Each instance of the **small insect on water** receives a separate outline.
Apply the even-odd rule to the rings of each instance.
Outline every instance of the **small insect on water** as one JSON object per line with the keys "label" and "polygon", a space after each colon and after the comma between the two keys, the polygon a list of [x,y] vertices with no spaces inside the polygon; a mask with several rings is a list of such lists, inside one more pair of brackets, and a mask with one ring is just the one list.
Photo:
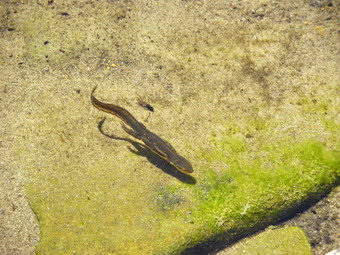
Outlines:
{"label": "small insect on water", "polygon": [[154,112],[154,108],[149,104],[144,101],[140,100],[138,100],[138,104],[144,108],[152,112]]}

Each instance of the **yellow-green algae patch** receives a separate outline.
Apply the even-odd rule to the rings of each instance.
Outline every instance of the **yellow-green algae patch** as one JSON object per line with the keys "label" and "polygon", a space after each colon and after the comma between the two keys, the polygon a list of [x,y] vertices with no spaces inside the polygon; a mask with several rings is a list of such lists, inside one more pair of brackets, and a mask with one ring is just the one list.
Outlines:
{"label": "yellow-green algae patch", "polygon": [[[74,107],[66,120],[68,99],[62,104],[51,101],[48,107],[37,109],[31,114],[22,139],[18,141],[16,152],[21,163],[26,177],[26,190],[33,209],[39,219],[41,231],[41,239],[37,247],[37,254],[177,254],[183,251],[195,253],[190,247],[222,240],[227,242],[273,223],[299,210],[308,203],[314,201],[327,192],[338,180],[340,165],[338,132],[331,130],[327,146],[315,139],[302,136],[314,129],[306,127],[300,138],[287,134],[286,125],[275,119],[257,116],[224,122],[222,132],[211,135],[208,147],[193,150],[190,159],[196,168],[193,177],[196,182],[187,182],[168,174],[150,162],[155,156],[147,150],[134,154],[126,147],[134,147],[127,141],[118,141],[102,135],[97,128],[96,109],[92,109],[86,98],[87,108],[80,104]],[[118,123],[115,119],[108,123],[112,133],[122,136]],[[40,95],[40,100],[46,100],[51,92],[47,91]],[[85,121],[78,116],[91,116]],[[184,136],[182,142],[187,143]]]}
{"label": "yellow-green algae patch", "polygon": [[231,250],[227,252],[223,253],[223,255],[239,255],[243,254],[252,255],[292,255],[290,254],[299,255],[313,255],[312,250],[307,238],[303,230],[298,227],[284,227],[286,228],[273,229],[269,228],[263,232],[242,242],[235,247]]}
{"label": "yellow-green algae patch", "polygon": [[[174,178],[170,179],[161,171],[150,171],[142,156],[133,154],[123,146],[121,151],[110,151],[104,148],[98,150],[107,152],[94,153],[93,158],[85,161],[79,159],[79,151],[69,151],[67,156],[61,160],[57,158],[50,165],[27,164],[29,178],[26,188],[34,210],[38,217],[41,228],[41,240],[37,247],[37,254],[176,254],[199,243],[223,238],[230,240],[275,222],[297,210],[308,200],[315,200],[323,194],[336,182],[340,164],[339,153],[330,151],[320,142],[309,140],[297,143],[292,139],[285,137],[280,141],[272,142],[263,136],[248,138],[242,134],[250,130],[267,131],[266,124],[249,121],[248,125],[230,125],[221,136],[211,138],[215,146],[208,151],[202,149],[201,158],[205,160],[205,166],[195,171],[196,185],[183,183]],[[97,130],[92,130],[93,135],[98,136]]]}

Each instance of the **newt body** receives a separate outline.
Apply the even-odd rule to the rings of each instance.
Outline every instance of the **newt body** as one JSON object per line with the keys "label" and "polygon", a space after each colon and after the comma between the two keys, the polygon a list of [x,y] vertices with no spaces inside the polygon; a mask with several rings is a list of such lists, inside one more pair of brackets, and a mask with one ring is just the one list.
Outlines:
{"label": "newt body", "polygon": [[131,129],[127,128],[123,123],[122,126],[124,131],[135,138],[140,140],[153,152],[167,161],[174,166],[180,171],[186,174],[192,173],[193,169],[191,163],[183,157],[179,155],[175,149],[166,141],[161,138],[154,133],[148,130],[142,123],[137,121],[130,112],[119,106],[111,104],[104,103],[96,99],[93,95],[96,87],[92,90],[91,97],[91,103],[98,109],[103,111],[114,115],[121,119],[125,124],[132,128]]}

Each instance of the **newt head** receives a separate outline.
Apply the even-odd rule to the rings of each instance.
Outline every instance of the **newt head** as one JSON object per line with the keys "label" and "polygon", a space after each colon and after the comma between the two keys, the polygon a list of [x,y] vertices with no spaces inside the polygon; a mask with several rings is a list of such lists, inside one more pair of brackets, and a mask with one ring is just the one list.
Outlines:
{"label": "newt head", "polygon": [[180,171],[186,174],[194,173],[193,172],[193,168],[190,162],[183,157],[177,154],[173,155],[172,155],[171,159],[168,159],[168,162],[172,164],[174,166]]}

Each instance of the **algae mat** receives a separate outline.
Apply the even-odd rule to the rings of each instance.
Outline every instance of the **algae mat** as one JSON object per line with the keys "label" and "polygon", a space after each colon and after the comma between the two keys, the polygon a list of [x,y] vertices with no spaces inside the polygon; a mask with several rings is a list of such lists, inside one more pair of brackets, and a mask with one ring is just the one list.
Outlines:
{"label": "algae mat", "polygon": [[[68,4],[66,0],[62,5],[54,4],[9,5],[7,13],[8,24],[15,26],[1,39],[3,71],[2,81],[6,120],[10,124],[6,131],[10,145],[7,151],[15,157],[15,163],[25,180],[26,193],[40,224],[41,238],[36,249],[38,254],[161,254],[196,253],[211,249],[220,242],[228,243],[288,216],[317,200],[339,181],[340,156],[339,151],[339,76],[337,72],[338,57],[333,53],[336,49],[334,28],[330,25],[322,29],[303,24],[298,16],[278,17],[265,14],[275,20],[271,27],[259,21],[259,16],[245,6],[235,5],[231,13],[221,1],[210,4],[195,4],[191,2],[142,2],[99,1],[94,6]],[[128,109],[152,131],[169,141],[180,153],[192,162],[194,169],[192,177],[182,174],[122,132],[117,118],[98,111],[90,104],[89,96],[93,86],[98,86],[95,97],[106,102],[115,103]],[[136,103],[140,98],[152,104],[156,111],[151,114]],[[272,11],[278,6],[267,6]]]}
{"label": "algae mat", "polygon": [[298,255],[313,255],[312,250],[307,238],[303,230],[298,227],[286,227],[282,228],[276,229],[269,228],[259,234],[249,238],[247,238],[241,242],[240,242],[228,252],[222,253],[219,255],[235,255],[244,254],[255,255],[259,254],[264,255],[289,255],[293,254]]}
{"label": "algae mat", "polygon": [[[21,159],[27,179],[26,188],[34,211],[39,219],[41,231],[41,240],[37,247],[38,254],[176,254],[199,243],[223,238],[230,241],[237,237],[254,231],[293,213],[306,203],[317,199],[328,190],[336,181],[340,163],[339,154],[328,149],[321,143],[311,139],[297,142],[294,138],[282,134],[272,142],[274,130],[281,129],[272,119],[247,120],[237,121],[232,125],[228,123],[219,135],[213,134],[208,148],[191,149],[192,153],[184,150],[195,166],[195,172],[191,178],[179,173],[173,168],[133,142],[117,141],[102,135],[97,128],[97,124],[100,119],[90,117],[86,125],[79,118],[72,119],[71,109],[54,105],[50,110],[37,110],[32,119],[35,123],[30,126],[34,134],[38,134],[43,138],[39,139],[31,133],[24,134],[27,147],[18,147],[16,152]],[[83,114],[101,115],[88,104]],[[118,130],[119,126],[114,124],[116,120],[112,118],[111,124]],[[188,141],[183,148],[191,148]],[[125,143],[132,144],[129,151]]]}

